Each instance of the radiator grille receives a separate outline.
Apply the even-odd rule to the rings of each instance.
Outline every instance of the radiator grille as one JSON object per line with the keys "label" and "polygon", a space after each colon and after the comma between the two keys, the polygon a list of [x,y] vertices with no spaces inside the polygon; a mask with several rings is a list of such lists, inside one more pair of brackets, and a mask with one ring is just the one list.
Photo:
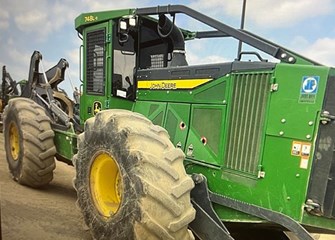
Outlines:
{"label": "radiator grille", "polygon": [[104,91],[105,83],[104,85],[105,75],[104,71],[105,59],[105,30],[103,29],[101,30],[97,30],[87,33],[87,48],[86,57],[87,61],[86,76],[87,79],[86,84],[86,89],[88,93],[104,95]]}
{"label": "radiator grille", "polygon": [[230,115],[228,124],[228,134],[225,158],[225,166],[226,168],[243,172],[254,175],[257,175],[260,156],[261,154],[261,144],[263,133],[267,101],[270,91],[270,83],[271,73],[252,73],[248,74],[244,73],[242,74],[234,74],[232,77],[232,98],[230,102]]}

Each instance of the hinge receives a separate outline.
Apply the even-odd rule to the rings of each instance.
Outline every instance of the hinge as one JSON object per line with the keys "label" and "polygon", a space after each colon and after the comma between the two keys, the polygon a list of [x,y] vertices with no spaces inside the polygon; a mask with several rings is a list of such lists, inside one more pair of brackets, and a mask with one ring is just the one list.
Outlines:
{"label": "hinge", "polygon": [[107,34],[106,35],[106,43],[110,43],[111,41],[111,34],[109,33]]}
{"label": "hinge", "polygon": [[318,216],[322,216],[323,214],[322,209],[319,203],[314,202],[312,199],[308,199],[306,202],[304,207],[307,212],[314,215]]}
{"label": "hinge", "polygon": [[108,109],[109,109],[110,105],[110,101],[109,100],[105,100],[105,108]]}
{"label": "hinge", "polygon": [[270,91],[273,92],[274,92],[278,91],[278,87],[279,87],[278,83],[272,83],[271,86]]}
{"label": "hinge", "polygon": [[330,114],[330,112],[328,111],[323,111],[320,115],[320,120],[323,125],[325,125],[329,123],[330,122],[335,120],[335,116]]}
{"label": "hinge", "polygon": [[265,171],[263,170],[263,166],[262,165],[258,165],[258,173],[257,177],[260,179],[261,178],[265,178]]}
{"label": "hinge", "polygon": [[187,156],[189,156],[189,157],[193,156],[193,152],[194,148],[193,150],[193,144],[190,144],[187,150]]}
{"label": "hinge", "polygon": [[261,178],[265,178],[265,171],[258,171],[258,178],[260,179]]}

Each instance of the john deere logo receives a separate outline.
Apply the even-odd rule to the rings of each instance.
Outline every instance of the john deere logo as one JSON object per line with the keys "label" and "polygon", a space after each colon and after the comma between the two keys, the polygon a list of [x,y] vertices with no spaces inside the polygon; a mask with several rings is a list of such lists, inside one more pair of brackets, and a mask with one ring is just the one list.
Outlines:
{"label": "john deere logo", "polygon": [[97,101],[96,100],[93,104],[93,114],[95,115],[99,112],[101,111],[101,105],[102,107],[101,102]]}

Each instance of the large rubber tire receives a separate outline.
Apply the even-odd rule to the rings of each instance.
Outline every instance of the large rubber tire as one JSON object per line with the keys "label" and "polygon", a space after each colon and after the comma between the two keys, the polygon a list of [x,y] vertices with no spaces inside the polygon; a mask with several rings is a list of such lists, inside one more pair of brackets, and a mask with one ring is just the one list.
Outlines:
{"label": "large rubber tire", "polygon": [[56,152],[53,139],[54,133],[50,125],[50,119],[46,114],[44,109],[39,105],[30,99],[24,98],[15,98],[10,100],[4,111],[4,133],[6,157],[10,171],[14,180],[18,181],[21,184],[30,186],[36,188],[46,185],[53,179],[53,171],[55,168],[55,163],[54,156]]}
{"label": "large rubber tire", "polygon": [[[78,197],[78,204],[83,214],[85,222],[90,229],[94,239],[179,239],[194,239],[192,232],[188,229],[188,225],[195,217],[195,211],[190,201],[190,192],[194,185],[193,181],[186,173],[183,165],[184,153],[173,146],[165,129],[153,124],[142,115],[124,110],[107,110],[99,112],[96,117],[86,120],[84,133],[80,134],[78,140],[78,154],[73,157],[76,170],[76,177],[74,182]],[[108,190],[114,187],[92,177],[91,173],[95,168],[97,161],[101,160],[101,156],[105,156],[116,163],[121,180],[121,188],[118,180],[115,181],[119,192],[119,209],[110,214],[102,214],[99,197],[104,198],[105,191],[100,192],[100,196],[96,196],[99,188]],[[115,170],[104,171],[104,164],[98,172],[104,176],[99,176],[108,182],[112,182]],[[101,203],[105,208],[108,203]]]}

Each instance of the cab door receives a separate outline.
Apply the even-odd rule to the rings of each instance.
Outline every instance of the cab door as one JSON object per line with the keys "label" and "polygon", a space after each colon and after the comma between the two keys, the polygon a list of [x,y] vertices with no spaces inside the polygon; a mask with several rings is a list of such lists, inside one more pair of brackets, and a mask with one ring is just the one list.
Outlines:
{"label": "cab door", "polygon": [[131,22],[129,18],[120,18],[115,20],[113,24],[113,31],[112,40],[113,44],[112,49],[112,86],[111,93],[114,98],[111,101],[111,108],[119,108],[130,109],[136,97],[136,76],[135,78],[136,69],[137,53],[135,48],[137,42],[138,34],[138,27],[135,23],[132,25],[129,23]]}
{"label": "cab door", "polygon": [[110,45],[109,41],[107,41],[109,34],[108,22],[86,28],[83,33],[84,38],[83,67],[83,91],[80,104],[80,118],[83,123],[87,119],[95,115],[100,111],[107,108],[108,103],[107,84],[107,80],[106,59],[108,55],[108,49]]}

